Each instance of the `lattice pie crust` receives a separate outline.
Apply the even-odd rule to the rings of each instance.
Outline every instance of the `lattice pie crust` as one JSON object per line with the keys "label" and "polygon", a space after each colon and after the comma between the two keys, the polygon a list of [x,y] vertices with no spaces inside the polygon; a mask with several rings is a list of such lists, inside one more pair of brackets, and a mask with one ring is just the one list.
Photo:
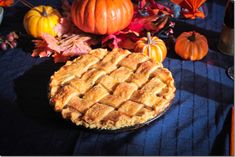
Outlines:
{"label": "lattice pie crust", "polygon": [[82,125],[89,128],[108,129],[114,130],[143,123],[157,116],[168,107],[175,95],[175,90],[174,81],[172,77],[171,72],[160,63],[156,64],[147,56],[141,53],[132,53],[126,50],[120,49],[115,49],[109,53],[106,49],[94,49],[89,53],[79,57],[72,61],[69,61],[51,76],[50,89],[49,95],[51,104],[53,104],[56,111],[60,111],[63,117],[70,120],[77,125]]}

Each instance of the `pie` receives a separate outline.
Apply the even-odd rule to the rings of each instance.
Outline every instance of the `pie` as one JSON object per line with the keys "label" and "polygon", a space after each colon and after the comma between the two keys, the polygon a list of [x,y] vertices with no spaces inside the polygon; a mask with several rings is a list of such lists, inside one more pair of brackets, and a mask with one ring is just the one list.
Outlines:
{"label": "pie", "polygon": [[131,53],[130,51],[121,49],[114,49],[110,52],[105,49],[95,49],[86,54],[81,56],[71,61],[69,61],[51,76],[49,87],[50,89],[49,94],[50,102],[54,107],[55,110],[62,113],[63,118],[70,120],[77,125],[81,125],[90,128],[114,130],[139,124],[142,124],[152,119],[162,113],[169,106],[175,95],[175,91],[174,80],[170,71],[163,67],[162,63],[156,63],[147,56],[141,53]]}

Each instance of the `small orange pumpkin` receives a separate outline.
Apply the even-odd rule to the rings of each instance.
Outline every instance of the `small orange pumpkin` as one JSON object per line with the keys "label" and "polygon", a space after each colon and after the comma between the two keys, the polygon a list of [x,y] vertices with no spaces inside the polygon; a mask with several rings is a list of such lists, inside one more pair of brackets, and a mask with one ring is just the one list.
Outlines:
{"label": "small orange pumpkin", "polygon": [[166,57],[167,53],[167,49],[165,45],[164,41],[155,36],[153,37],[152,38],[150,32],[147,33],[147,38],[145,37],[142,38],[136,42],[134,50],[136,52],[141,52],[147,55],[156,62],[163,62]]}
{"label": "small orange pumpkin", "polygon": [[78,0],[74,0],[71,10],[71,16],[74,24],[80,29],[85,32],[96,34],[112,34],[127,27],[130,23],[132,19],[134,11],[134,8],[132,3],[131,0]]}
{"label": "small orange pumpkin", "polygon": [[195,60],[199,60],[206,56],[208,52],[208,43],[206,37],[196,32],[192,31],[193,32],[183,32],[176,40],[175,46],[175,50],[176,54],[177,54],[184,59],[195,61]]}

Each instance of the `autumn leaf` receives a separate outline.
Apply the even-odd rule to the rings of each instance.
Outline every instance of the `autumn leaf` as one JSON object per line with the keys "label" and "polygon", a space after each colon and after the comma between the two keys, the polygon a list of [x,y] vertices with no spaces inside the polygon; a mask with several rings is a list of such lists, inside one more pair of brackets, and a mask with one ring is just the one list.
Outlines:
{"label": "autumn leaf", "polygon": [[91,49],[87,42],[85,42],[89,40],[92,39],[88,36],[74,34],[61,40],[59,42],[60,49],[63,55],[66,56],[71,56],[69,57],[77,56],[81,54],[84,54],[90,51]]}
{"label": "autumn leaf", "polygon": [[139,32],[138,34],[137,32],[126,29],[127,30],[120,31],[116,33],[109,35],[108,35],[102,39],[101,44],[102,42],[102,47],[109,47],[113,49],[114,48],[120,48],[118,47],[125,48],[131,50],[134,48],[134,43],[138,40],[139,36]]}
{"label": "autumn leaf", "polygon": [[142,34],[146,34],[147,31],[153,31],[153,33],[156,33],[164,27],[169,19],[169,16],[165,15],[153,15],[155,16],[139,17],[134,17],[130,24],[127,28],[128,30],[136,32],[142,35]]}
{"label": "autumn leaf", "polygon": [[7,7],[11,6],[14,2],[14,0],[0,0],[0,6],[3,7]]}
{"label": "autumn leaf", "polygon": [[194,19],[197,17],[201,18],[205,18],[205,16],[203,12],[199,10],[199,6],[200,8],[201,6],[206,0],[170,0],[174,3],[182,7],[183,9],[181,11],[182,14],[185,18]]}
{"label": "autumn leaf", "polygon": [[137,0],[138,2],[138,8],[137,6],[138,12],[142,15],[146,15],[150,16],[152,15],[156,15],[161,12],[162,13],[166,14],[168,15],[173,14],[172,10],[168,7],[164,5],[160,4],[162,3],[157,2],[154,0]]}
{"label": "autumn leaf", "polygon": [[53,50],[52,50],[47,47],[47,45],[46,41],[42,40],[33,40],[33,41],[35,45],[35,50],[34,48],[32,55],[30,56],[34,57],[39,56],[40,58],[45,57],[49,57],[52,53]]}
{"label": "autumn leaf", "polygon": [[70,57],[62,56],[64,55],[57,53],[55,53],[51,56],[54,58],[54,62],[56,63],[63,62],[67,62],[65,61],[69,60]]}
{"label": "autumn leaf", "polygon": [[[163,30],[168,31],[168,30],[170,23],[170,18],[173,14],[173,13],[168,7],[161,5],[163,4],[158,3],[153,0],[138,0],[138,6],[135,5],[135,12],[131,22],[130,23],[128,27],[123,30],[116,33],[104,36],[105,37],[101,39],[102,45],[102,47],[117,48],[119,47],[131,50],[133,49],[136,41],[140,38],[146,35],[146,32],[151,32],[152,34],[156,34],[161,31]],[[147,11],[148,16],[141,14],[144,12],[142,11]],[[145,10],[140,10],[142,9],[147,9]]]}
{"label": "autumn leaf", "polygon": [[59,45],[58,44],[58,40],[53,36],[49,34],[45,33],[42,34],[42,39],[45,40],[46,43],[48,48],[55,51],[60,52],[60,50],[61,50]]}
{"label": "autumn leaf", "polygon": [[90,51],[91,49],[88,43],[89,40],[91,40],[91,37],[84,34],[77,34],[65,35],[61,37],[56,38],[46,33],[42,35],[42,40],[33,40],[34,44],[35,44],[35,48],[33,51],[32,56],[35,57],[37,56],[42,57],[47,57],[51,56],[54,57],[54,61],[57,62],[63,62],[72,57],[78,56],[82,54],[84,54]]}

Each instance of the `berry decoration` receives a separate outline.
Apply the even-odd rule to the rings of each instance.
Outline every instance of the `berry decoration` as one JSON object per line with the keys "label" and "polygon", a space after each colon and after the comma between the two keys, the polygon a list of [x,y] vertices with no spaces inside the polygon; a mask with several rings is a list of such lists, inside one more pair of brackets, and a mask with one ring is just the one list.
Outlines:
{"label": "berry decoration", "polygon": [[4,51],[8,49],[9,48],[13,49],[13,48],[17,47],[17,39],[19,38],[17,34],[15,32],[11,32],[5,36],[0,36],[0,50],[3,50]]}

